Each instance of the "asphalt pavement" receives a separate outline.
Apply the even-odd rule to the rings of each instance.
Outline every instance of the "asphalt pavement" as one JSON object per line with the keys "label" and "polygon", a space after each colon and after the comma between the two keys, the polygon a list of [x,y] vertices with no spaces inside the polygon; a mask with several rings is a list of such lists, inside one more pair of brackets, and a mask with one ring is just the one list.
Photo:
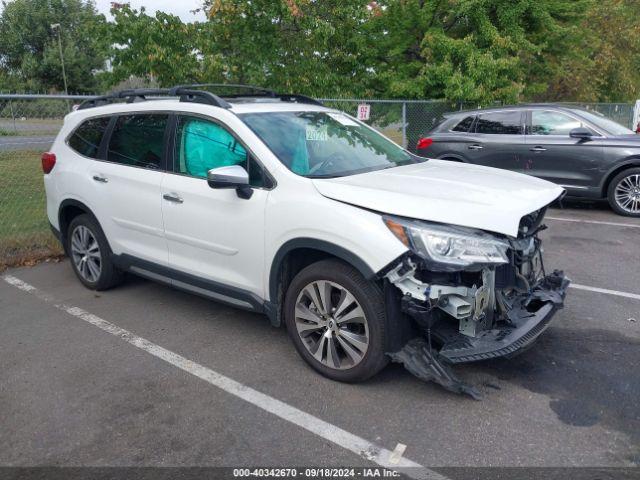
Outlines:
{"label": "asphalt pavement", "polygon": [[47,151],[55,139],[55,135],[46,135],[44,136],[0,136],[0,152],[7,151],[31,150],[42,151]]}
{"label": "asphalt pavement", "polygon": [[0,418],[0,465],[173,466],[177,465],[352,466],[378,464],[401,444],[407,445],[402,457],[427,467],[478,466],[640,466],[640,288],[638,280],[640,221],[617,216],[600,204],[579,204],[549,211],[544,237],[546,270],[563,269],[577,285],[609,290],[607,294],[571,288],[564,308],[536,344],[518,357],[456,367],[456,373],[481,391],[485,399],[478,402],[416,379],[398,365],[390,365],[381,374],[362,384],[340,384],[315,374],[297,355],[284,330],[271,327],[266,317],[237,310],[132,276],[121,287],[97,294],[80,286],[67,261],[5,271],[5,281],[0,281]]}

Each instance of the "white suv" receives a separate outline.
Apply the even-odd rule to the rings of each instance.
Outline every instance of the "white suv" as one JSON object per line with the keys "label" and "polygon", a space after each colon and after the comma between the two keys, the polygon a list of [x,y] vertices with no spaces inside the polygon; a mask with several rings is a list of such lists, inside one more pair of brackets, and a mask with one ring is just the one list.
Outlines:
{"label": "white suv", "polygon": [[135,90],[87,101],[67,117],[50,151],[43,155],[49,221],[62,244],[80,281],[90,289],[104,290],[114,286],[129,272],[235,306],[266,314],[275,326],[285,324],[298,352],[317,372],[340,381],[361,381],[380,371],[391,357],[422,378],[435,380],[452,390],[476,393],[453,376],[448,365],[513,354],[536,339],[562,304],[568,282],[561,272],[545,273],[538,233],[547,206],[563,194],[562,188],[543,180],[502,170],[416,157],[363,123],[306,97],[252,89],[243,94],[221,97],[200,88],[177,87],[169,90]]}

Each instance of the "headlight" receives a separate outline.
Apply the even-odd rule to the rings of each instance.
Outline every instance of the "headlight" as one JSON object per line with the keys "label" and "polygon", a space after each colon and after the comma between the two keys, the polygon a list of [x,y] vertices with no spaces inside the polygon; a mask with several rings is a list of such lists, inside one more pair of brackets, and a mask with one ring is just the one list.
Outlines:
{"label": "headlight", "polygon": [[416,254],[433,263],[434,269],[452,271],[508,263],[507,251],[509,247],[509,243],[490,234],[477,230],[459,227],[402,219],[395,217],[383,217],[384,222],[394,235]]}

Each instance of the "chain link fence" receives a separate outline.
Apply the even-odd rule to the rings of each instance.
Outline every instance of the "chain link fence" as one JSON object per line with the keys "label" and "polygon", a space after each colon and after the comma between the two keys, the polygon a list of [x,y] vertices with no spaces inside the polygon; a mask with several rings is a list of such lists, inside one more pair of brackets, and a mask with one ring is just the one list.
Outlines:
{"label": "chain link fence", "polygon": [[[321,99],[327,106],[344,111],[357,117],[358,106],[362,104],[369,104],[370,118],[364,121],[404,147],[410,149],[417,144],[418,140],[437,125],[442,119],[445,113],[454,111],[478,109],[484,107],[475,103],[465,102],[389,100],[347,99]],[[630,129],[635,130],[634,119],[634,104],[618,103],[581,103],[563,102],[562,105],[583,109],[599,113]],[[497,103],[490,106],[501,106]]]}
{"label": "chain link fence", "polygon": [[340,110],[357,117],[359,105],[364,104],[369,105],[369,119],[363,121],[404,147],[415,145],[420,137],[433,128],[440,122],[445,113],[466,108],[464,103],[437,101],[383,100],[342,99],[320,99],[326,106]]}
{"label": "chain link fence", "polygon": [[59,246],[50,231],[45,208],[45,198],[41,165],[41,152],[48,150],[62,124],[64,116],[69,112],[74,101],[73,97],[22,95],[0,95],[0,270],[7,266],[27,263],[62,253]]}
{"label": "chain link fence", "polygon": [[629,103],[564,103],[564,105],[584,109],[590,111],[596,112],[632,130],[636,131],[636,125],[634,125],[634,116],[635,104]]}
{"label": "chain link fence", "polygon": [[[32,262],[45,257],[61,254],[60,246],[50,232],[45,207],[45,199],[41,166],[41,153],[48,150],[63,121],[64,116],[71,110],[74,104],[91,97],[42,95],[0,95],[0,269],[7,266]],[[361,99],[322,99],[326,105],[357,117],[359,104],[369,104],[369,118],[366,122],[402,146],[409,147],[416,145],[419,138],[438,124],[445,112],[479,108],[476,104],[437,101],[383,100]],[[628,127],[632,128],[634,104],[571,104],[579,107],[598,112]]]}

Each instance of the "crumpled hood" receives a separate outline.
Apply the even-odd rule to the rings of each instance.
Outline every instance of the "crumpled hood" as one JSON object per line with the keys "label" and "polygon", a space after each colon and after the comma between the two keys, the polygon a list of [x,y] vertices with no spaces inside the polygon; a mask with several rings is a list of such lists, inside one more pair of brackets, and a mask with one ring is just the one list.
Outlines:
{"label": "crumpled hood", "polygon": [[519,222],[523,216],[543,207],[559,197],[564,189],[547,181],[509,171],[474,165],[430,159],[426,162],[333,179],[314,179],[313,184],[324,197],[385,213],[411,218],[475,228],[517,237]]}

